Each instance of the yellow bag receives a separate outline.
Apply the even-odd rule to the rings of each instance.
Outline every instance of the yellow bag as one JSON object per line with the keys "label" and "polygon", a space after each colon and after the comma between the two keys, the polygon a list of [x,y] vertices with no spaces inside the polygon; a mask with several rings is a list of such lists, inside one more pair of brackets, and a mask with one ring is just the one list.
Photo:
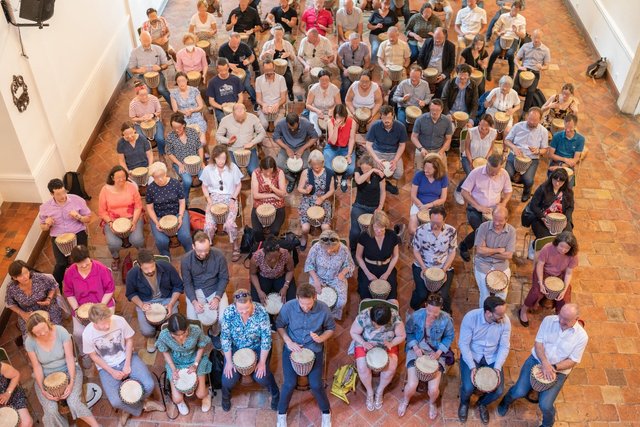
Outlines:
{"label": "yellow bag", "polygon": [[344,365],[337,369],[334,375],[334,379],[331,390],[332,394],[342,400],[349,405],[349,401],[345,395],[350,391],[355,391],[357,376],[357,371],[354,365],[350,364],[348,365]]}

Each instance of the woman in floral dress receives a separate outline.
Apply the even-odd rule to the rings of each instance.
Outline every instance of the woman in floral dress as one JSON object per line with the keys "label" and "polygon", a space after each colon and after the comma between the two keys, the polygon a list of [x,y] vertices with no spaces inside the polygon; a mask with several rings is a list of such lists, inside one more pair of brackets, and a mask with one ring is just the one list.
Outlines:
{"label": "woman in floral dress", "polygon": [[29,427],[33,426],[33,420],[28,410],[27,396],[25,390],[19,385],[20,381],[20,375],[19,371],[7,363],[0,362],[0,405],[10,407],[17,411],[20,418],[20,422],[19,427]]}
{"label": "woman in floral dress", "polygon": [[204,102],[198,88],[188,85],[188,79],[186,74],[182,72],[178,72],[175,79],[177,87],[170,91],[171,99],[171,105],[173,112],[182,112],[188,125],[197,124],[200,132],[206,134],[207,128],[207,124],[202,113],[204,109]]}

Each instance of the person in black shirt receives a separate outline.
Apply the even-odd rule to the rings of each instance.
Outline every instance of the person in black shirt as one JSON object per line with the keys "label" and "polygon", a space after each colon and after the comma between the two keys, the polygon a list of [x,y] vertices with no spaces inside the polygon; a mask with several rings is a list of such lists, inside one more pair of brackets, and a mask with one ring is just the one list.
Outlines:
{"label": "person in black shirt", "polygon": [[251,84],[251,75],[249,66],[256,58],[252,49],[246,44],[240,41],[240,35],[236,32],[231,32],[229,41],[221,46],[218,53],[219,58],[226,58],[229,62],[232,74],[235,69],[241,68],[247,72],[244,81],[244,87],[248,94],[253,104],[256,104],[256,94],[255,90]]}
{"label": "person in black shirt", "polygon": [[247,43],[251,49],[254,49],[256,45],[255,32],[260,30],[261,26],[261,20],[258,11],[253,7],[249,7],[249,0],[239,0],[239,6],[230,12],[226,25],[226,31],[233,31],[239,33],[245,33],[250,35]]}
{"label": "person in black shirt", "polygon": [[272,25],[281,24],[285,32],[285,39],[292,41],[292,29],[296,27],[298,23],[298,15],[296,10],[290,7],[288,0],[280,0],[280,6],[273,7],[267,16],[267,22]]}
{"label": "person in black shirt", "polygon": [[372,214],[376,210],[383,210],[386,196],[384,173],[379,169],[375,168],[375,163],[369,154],[364,154],[359,160],[357,168],[354,175],[354,179],[357,186],[357,190],[356,199],[352,206],[351,213],[351,224],[349,236],[350,247],[352,252],[355,252],[360,232],[360,227],[358,221],[359,216],[367,213]]}

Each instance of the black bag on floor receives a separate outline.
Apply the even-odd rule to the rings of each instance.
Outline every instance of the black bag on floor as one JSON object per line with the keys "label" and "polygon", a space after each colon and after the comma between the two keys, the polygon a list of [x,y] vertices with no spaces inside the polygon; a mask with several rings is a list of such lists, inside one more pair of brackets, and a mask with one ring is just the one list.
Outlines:
{"label": "black bag on floor", "polygon": [[84,186],[83,178],[79,172],[70,171],[66,172],[63,178],[64,188],[70,193],[81,197],[86,200],[91,200],[91,196],[86,193]]}
{"label": "black bag on floor", "polygon": [[214,348],[209,354],[209,358],[212,363],[212,369],[209,374],[209,378],[211,389],[215,391],[221,389],[221,379],[223,374],[224,366],[224,356],[221,351]]}
{"label": "black bag on floor", "polygon": [[599,60],[592,64],[587,67],[586,74],[590,77],[594,79],[598,79],[603,78],[607,70],[607,60],[605,57],[601,57]]}

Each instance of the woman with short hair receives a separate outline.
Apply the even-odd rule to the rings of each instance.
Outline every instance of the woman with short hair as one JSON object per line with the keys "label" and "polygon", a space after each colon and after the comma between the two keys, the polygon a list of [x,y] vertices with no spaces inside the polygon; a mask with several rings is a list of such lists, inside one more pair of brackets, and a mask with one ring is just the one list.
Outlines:
{"label": "woman with short hair", "polygon": [[522,212],[521,221],[523,226],[527,227],[531,227],[536,239],[544,237],[551,236],[549,229],[547,217],[550,213],[560,213],[565,215],[567,219],[567,225],[563,231],[571,231],[573,227],[572,216],[575,205],[574,193],[569,180],[568,174],[564,168],[559,168],[552,171],[546,181],[539,186],[535,191],[531,200]]}
{"label": "woman with short hair", "polygon": [[351,207],[350,218],[351,222],[349,234],[349,245],[352,252],[355,252],[358,239],[361,233],[360,226],[357,219],[364,214],[372,214],[377,210],[383,211],[386,198],[386,182],[384,172],[377,168],[376,163],[368,152],[358,159],[358,167],[355,171],[354,176],[354,181],[357,189],[355,200]]}
{"label": "woman with short hair", "polygon": [[505,75],[500,78],[497,87],[491,90],[484,103],[486,109],[486,113],[491,115],[494,119],[497,112],[505,113],[509,117],[509,121],[504,130],[503,135],[507,135],[513,125],[513,119],[515,114],[520,108],[520,99],[518,93],[513,89],[514,83],[512,77]]}
{"label": "woman with short hair", "polygon": [[319,118],[325,120],[325,124],[329,120],[331,111],[336,105],[341,104],[340,91],[338,87],[331,82],[331,73],[323,69],[318,74],[318,82],[311,85],[307,96],[306,107],[309,112],[309,120],[314,126],[315,130],[318,135],[323,135],[318,123]]}
{"label": "woman with short hair", "polygon": [[254,301],[260,301],[264,306],[268,294],[274,292],[279,294],[283,303],[295,298],[296,289],[294,279],[294,264],[292,256],[288,250],[280,247],[276,239],[272,236],[265,240],[260,248],[252,255],[250,263],[250,269],[251,295]]}

